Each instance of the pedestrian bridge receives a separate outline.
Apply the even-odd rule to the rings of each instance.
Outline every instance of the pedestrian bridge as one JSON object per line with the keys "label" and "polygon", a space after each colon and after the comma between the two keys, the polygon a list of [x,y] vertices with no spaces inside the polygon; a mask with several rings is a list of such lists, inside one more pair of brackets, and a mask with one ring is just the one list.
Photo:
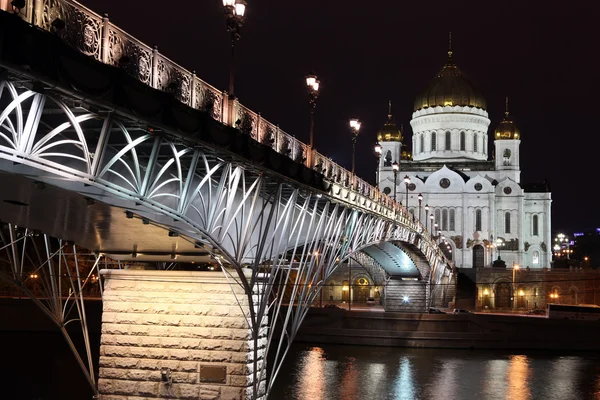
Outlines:
{"label": "pedestrian bridge", "polygon": [[[74,310],[84,325],[83,288],[93,276],[102,276],[104,308],[100,379],[97,383],[89,355],[76,355],[94,391],[101,396],[171,396],[181,398],[207,390],[219,397],[266,398],[281,362],[305,315],[328,277],[350,258],[358,260],[377,282],[384,285],[385,310],[424,312],[427,306],[448,303],[445,293],[455,280],[451,265],[422,224],[391,198],[218,90],[147,45],[136,40],[107,20],[73,1],[29,1],[17,12],[0,12],[0,185],[2,189],[0,248],[6,252],[0,276],[38,298],[29,281],[39,278],[49,303],[37,301],[55,321],[69,342],[66,310]],[[177,264],[217,263],[220,272],[177,271]],[[420,304],[407,304],[404,294],[408,289],[422,297]],[[92,261],[79,264],[77,248],[87,249]],[[276,351],[275,363],[267,371],[264,354]],[[142,379],[131,378],[129,368],[147,372]],[[41,246],[43,256],[35,260],[28,254]],[[279,337],[273,337],[275,324],[283,326]],[[148,359],[166,360],[149,368]],[[146,352],[133,350],[135,346],[152,348]],[[76,307],[60,306],[75,301]],[[165,349],[179,347],[180,353]]]}

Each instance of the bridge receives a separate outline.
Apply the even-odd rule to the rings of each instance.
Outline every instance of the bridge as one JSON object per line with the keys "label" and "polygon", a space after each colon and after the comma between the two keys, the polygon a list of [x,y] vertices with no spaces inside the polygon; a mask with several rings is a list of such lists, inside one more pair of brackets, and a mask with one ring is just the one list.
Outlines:
{"label": "bridge", "polygon": [[[79,3],[66,0],[29,0],[21,2],[0,1],[0,84],[0,184],[3,189],[0,210],[0,277],[31,297],[62,332],[97,397],[115,399],[138,397],[203,398],[266,398],[298,328],[329,276],[350,259],[360,263],[377,283],[384,285],[384,310],[422,312],[430,306],[446,306],[456,276],[433,236],[406,209],[372,186],[196,76]],[[104,307],[99,376],[94,371],[86,328],[85,303],[91,284],[97,282]],[[83,355],[76,350],[66,325],[77,320],[87,348]],[[216,270],[190,271],[191,264],[216,265]],[[267,369],[266,354],[275,354]]]}

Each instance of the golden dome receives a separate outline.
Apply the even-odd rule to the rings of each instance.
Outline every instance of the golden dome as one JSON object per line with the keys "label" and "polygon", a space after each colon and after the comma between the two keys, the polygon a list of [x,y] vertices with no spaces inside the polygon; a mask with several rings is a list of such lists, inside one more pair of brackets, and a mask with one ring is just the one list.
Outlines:
{"label": "golden dome", "polygon": [[452,59],[452,51],[448,51],[448,58],[447,62],[442,69],[433,80],[426,91],[416,98],[414,106],[414,111],[429,107],[442,106],[468,106],[486,109],[486,102],[479,90],[466,78],[454,63]]}
{"label": "golden dome", "polygon": [[506,106],[505,117],[498,126],[495,131],[494,135],[496,140],[501,139],[507,140],[516,139],[520,139],[520,131],[513,120],[509,117],[508,104],[508,97],[506,100]]}
{"label": "golden dome", "polygon": [[395,124],[392,117],[391,110],[391,100],[389,103],[388,121],[384,125],[378,132],[377,137],[378,142],[391,141],[397,141],[402,142],[403,136],[401,131]]}

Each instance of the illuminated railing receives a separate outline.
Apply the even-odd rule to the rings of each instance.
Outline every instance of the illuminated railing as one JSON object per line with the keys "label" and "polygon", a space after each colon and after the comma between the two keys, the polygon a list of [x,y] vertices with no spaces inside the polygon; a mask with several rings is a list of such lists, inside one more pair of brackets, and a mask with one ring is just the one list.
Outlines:
{"label": "illuminated railing", "polygon": [[[26,0],[25,7],[19,10],[19,15],[28,22],[45,30],[53,32],[79,51],[104,63],[124,69],[130,75],[156,89],[170,93],[181,102],[195,109],[208,111],[215,120],[237,128],[255,140],[270,147],[279,153],[323,174],[326,181],[331,184],[333,197],[341,198],[356,206],[380,213],[420,233],[425,232],[424,227],[405,209],[388,196],[323,155],[314,150],[241,104],[235,99],[230,99],[226,92],[220,91],[197,77],[194,72],[188,71],[151,47],[136,39],[110,22],[107,16],[100,16],[74,0]],[[0,0],[0,4],[6,11],[13,12],[10,2]],[[430,245],[436,244],[429,235],[423,235],[423,239]]]}

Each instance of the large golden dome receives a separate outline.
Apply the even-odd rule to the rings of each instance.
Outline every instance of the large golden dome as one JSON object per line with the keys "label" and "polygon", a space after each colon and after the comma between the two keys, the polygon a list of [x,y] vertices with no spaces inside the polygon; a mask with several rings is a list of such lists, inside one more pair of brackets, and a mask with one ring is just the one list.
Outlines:
{"label": "large golden dome", "polygon": [[495,139],[502,139],[506,140],[515,139],[520,139],[520,131],[513,120],[509,117],[508,104],[508,97],[506,100],[506,106],[505,117],[498,126],[495,131]]}
{"label": "large golden dome", "polygon": [[416,98],[414,106],[414,111],[429,107],[442,106],[468,106],[486,109],[486,102],[479,90],[466,78],[454,63],[452,59],[452,51],[448,51],[448,58],[447,62],[442,69],[433,80],[426,91]]}
{"label": "large golden dome", "polygon": [[389,104],[388,120],[378,133],[377,138],[378,142],[389,141],[397,141],[402,142],[403,136],[401,131],[395,124],[392,117],[391,110],[391,100]]}

